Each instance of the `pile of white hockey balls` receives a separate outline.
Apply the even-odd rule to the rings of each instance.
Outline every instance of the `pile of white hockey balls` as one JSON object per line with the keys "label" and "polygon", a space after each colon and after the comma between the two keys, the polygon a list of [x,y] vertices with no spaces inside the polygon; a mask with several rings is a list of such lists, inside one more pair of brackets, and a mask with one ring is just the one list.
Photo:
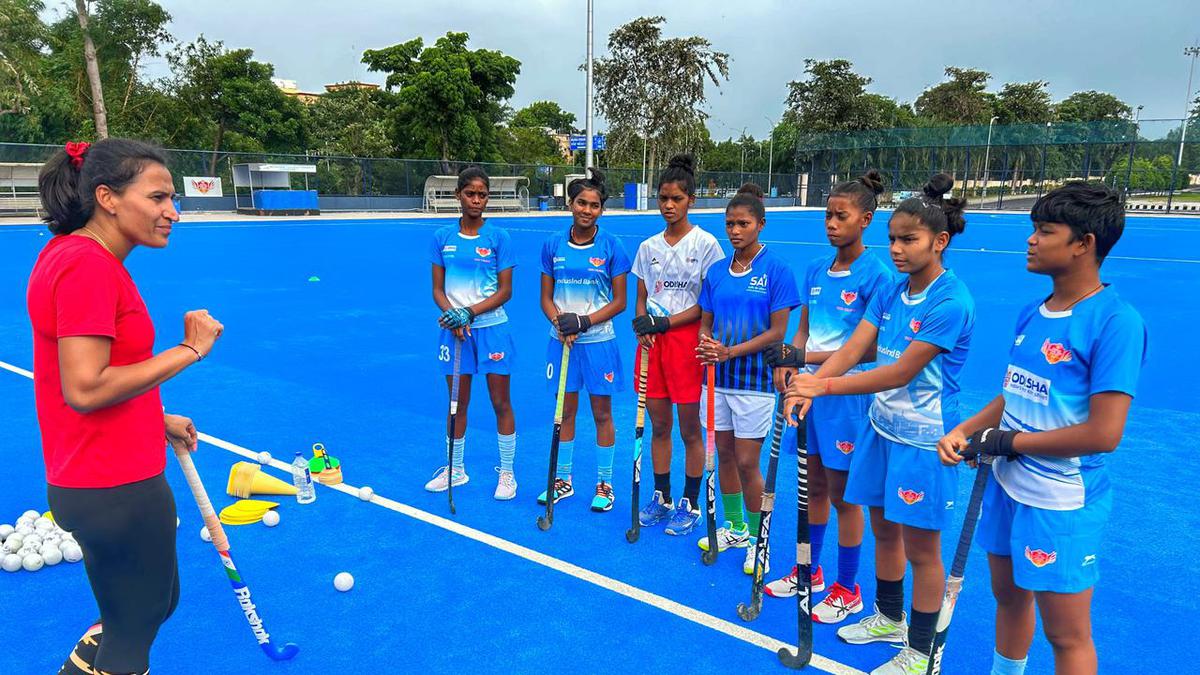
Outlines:
{"label": "pile of white hockey balls", "polygon": [[0,525],[0,566],[6,572],[16,572],[22,569],[32,572],[40,570],[44,566],[52,566],[64,561],[74,563],[82,560],[82,551],[70,533],[63,530],[51,519],[40,515],[37,511],[29,510],[19,517],[15,526],[6,524]]}

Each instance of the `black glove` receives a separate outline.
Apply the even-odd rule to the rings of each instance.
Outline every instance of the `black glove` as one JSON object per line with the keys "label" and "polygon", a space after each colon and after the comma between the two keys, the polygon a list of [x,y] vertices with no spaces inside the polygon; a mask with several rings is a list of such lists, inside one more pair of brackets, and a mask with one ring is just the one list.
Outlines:
{"label": "black glove", "polygon": [[976,459],[981,455],[987,455],[997,457],[1006,457],[1010,462],[1020,454],[1013,449],[1013,439],[1021,432],[992,428],[984,428],[971,435],[968,440],[968,447],[959,454],[965,459]]}
{"label": "black glove", "polygon": [[639,315],[633,319],[633,330],[638,336],[665,333],[670,327],[670,322],[669,317],[648,315]]}
{"label": "black glove", "polygon": [[799,369],[805,367],[805,349],[788,343],[776,343],[768,346],[764,351],[764,358],[767,365],[774,368],[790,367]]}
{"label": "black glove", "polygon": [[555,324],[559,332],[564,336],[575,335],[579,333],[586,332],[592,325],[590,318],[587,314],[561,313],[555,319]]}

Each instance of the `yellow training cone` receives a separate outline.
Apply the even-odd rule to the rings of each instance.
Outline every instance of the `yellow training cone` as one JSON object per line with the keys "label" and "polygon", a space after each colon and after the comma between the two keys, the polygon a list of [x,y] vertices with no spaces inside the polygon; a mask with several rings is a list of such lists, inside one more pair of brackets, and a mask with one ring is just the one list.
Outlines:
{"label": "yellow training cone", "polygon": [[229,495],[241,498],[246,498],[258,494],[283,495],[294,495],[298,493],[296,487],[278,478],[262,472],[259,464],[247,462],[237,462],[231,468],[227,490]]}

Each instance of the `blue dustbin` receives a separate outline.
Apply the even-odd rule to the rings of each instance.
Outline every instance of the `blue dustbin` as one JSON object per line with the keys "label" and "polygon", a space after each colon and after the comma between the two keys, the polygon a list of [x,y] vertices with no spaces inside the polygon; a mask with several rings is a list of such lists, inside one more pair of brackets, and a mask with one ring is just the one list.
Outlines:
{"label": "blue dustbin", "polygon": [[538,196],[538,210],[543,212],[549,210],[549,196]]}

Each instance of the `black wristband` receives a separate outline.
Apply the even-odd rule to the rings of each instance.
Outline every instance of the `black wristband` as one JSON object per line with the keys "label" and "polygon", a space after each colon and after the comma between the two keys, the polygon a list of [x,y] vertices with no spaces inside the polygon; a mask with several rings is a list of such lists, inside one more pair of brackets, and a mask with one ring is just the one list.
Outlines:
{"label": "black wristband", "polygon": [[197,349],[186,343],[179,343],[178,347],[179,346],[187,348],[194,352],[197,358],[197,361],[201,361],[204,357]]}

